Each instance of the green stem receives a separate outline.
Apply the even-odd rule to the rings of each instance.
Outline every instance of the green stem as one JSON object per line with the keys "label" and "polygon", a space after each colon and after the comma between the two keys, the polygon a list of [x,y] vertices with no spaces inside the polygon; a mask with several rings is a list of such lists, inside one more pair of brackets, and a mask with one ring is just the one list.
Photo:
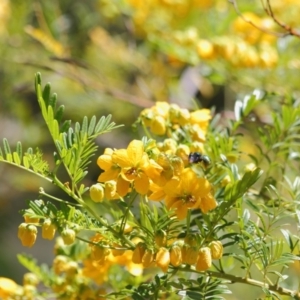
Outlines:
{"label": "green stem", "polygon": [[[281,295],[287,295],[293,297],[294,297],[294,299],[300,300],[300,291],[291,290],[286,288],[281,287],[277,285],[272,285],[256,280],[246,277],[240,277],[233,275],[220,272],[210,271],[206,271],[205,273],[209,276],[211,277],[228,280],[231,283],[240,283],[267,289],[271,291],[275,292]],[[199,274],[204,274],[204,272],[200,272],[193,269],[186,267],[182,267],[184,268],[178,268],[179,271],[194,273]]]}
{"label": "green stem", "polygon": [[82,207],[82,205],[80,204],[72,203],[65,200],[60,199],[51,195],[46,193],[42,187],[40,187],[39,192],[39,194],[47,197],[58,202],[67,204],[73,206]]}
{"label": "green stem", "polygon": [[61,182],[55,177],[53,179],[54,184],[55,184],[59,187],[77,202],[85,208],[101,225],[105,227],[113,234],[125,242],[131,249],[135,249],[135,244],[125,236],[117,231],[107,224],[107,222],[100,217],[83,199],[78,197],[75,193]]}

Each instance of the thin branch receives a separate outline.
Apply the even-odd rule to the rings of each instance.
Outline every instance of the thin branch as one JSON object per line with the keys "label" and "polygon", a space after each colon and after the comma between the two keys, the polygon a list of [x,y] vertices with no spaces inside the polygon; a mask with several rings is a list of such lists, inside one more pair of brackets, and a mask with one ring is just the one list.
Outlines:
{"label": "thin branch", "polygon": [[240,10],[237,4],[236,0],[228,0],[228,2],[232,4],[237,14],[246,22],[255,28],[265,33],[279,37],[284,37],[288,35],[297,36],[295,37],[300,37],[300,32],[297,31],[290,26],[286,24],[278,19],[277,18],[274,13],[270,3],[270,0],[266,0],[266,6],[263,1],[264,0],[261,0],[262,5],[266,13],[272,18],[275,23],[285,30],[285,31],[286,32],[282,33],[271,31],[259,26],[250,20],[245,17]]}
{"label": "thin branch", "polygon": [[240,10],[237,4],[236,0],[228,0],[228,2],[232,4],[237,14],[246,22],[255,28],[265,33],[279,37],[283,37],[288,34],[285,34],[277,32],[270,31],[264,28],[259,26],[250,20],[245,17]]}
{"label": "thin branch", "polygon": [[290,26],[277,19],[274,14],[273,10],[270,3],[270,0],[266,0],[267,6],[268,7],[264,7],[264,8],[266,12],[274,21],[277,24],[286,31],[286,34],[284,35],[290,35],[298,37],[300,37],[300,32],[298,32]]}

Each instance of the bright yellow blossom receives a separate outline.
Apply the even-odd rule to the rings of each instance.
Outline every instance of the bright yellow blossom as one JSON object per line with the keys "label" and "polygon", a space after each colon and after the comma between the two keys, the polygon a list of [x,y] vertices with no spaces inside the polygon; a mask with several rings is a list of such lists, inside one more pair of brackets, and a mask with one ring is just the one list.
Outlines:
{"label": "bright yellow blossom", "polygon": [[8,278],[2,277],[0,277],[0,298],[6,299],[6,297],[12,296],[16,290],[16,289],[18,286],[14,281]]}
{"label": "bright yellow blossom", "polygon": [[216,207],[217,203],[211,194],[211,185],[207,179],[197,177],[193,170],[189,168],[185,168],[180,177],[175,177],[171,180],[164,186],[164,190],[166,194],[165,201],[166,205],[168,209],[174,209],[178,219],[183,219],[187,216],[188,209],[201,209],[203,213],[205,213],[210,210]]}
{"label": "bright yellow blossom", "polygon": [[112,156],[112,161],[121,167],[121,175],[124,180],[133,183],[136,191],[141,194],[145,194],[149,191],[150,179],[158,177],[162,169],[161,167],[152,160],[148,158],[148,155],[144,151],[143,142],[138,140],[134,140],[128,145],[127,149],[123,149],[115,150]]}

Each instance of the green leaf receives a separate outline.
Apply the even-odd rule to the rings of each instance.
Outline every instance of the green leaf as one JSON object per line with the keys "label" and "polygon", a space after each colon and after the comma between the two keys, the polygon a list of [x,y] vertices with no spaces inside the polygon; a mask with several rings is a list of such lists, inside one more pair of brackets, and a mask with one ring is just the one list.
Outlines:
{"label": "green leaf", "polygon": [[90,121],[90,123],[88,129],[88,136],[91,136],[94,132],[94,131],[96,124],[96,116],[93,116]]}
{"label": "green leaf", "polygon": [[4,152],[6,156],[11,153],[11,150],[7,139],[5,138],[4,137],[3,142]]}
{"label": "green leaf", "polygon": [[[62,106],[59,106],[55,113],[55,118],[59,124],[61,122],[64,112],[65,107],[63,106],[65,105],[60,105]],[[65,131],[60,131],[63,132]]]}
{"label": "green leaf", "polygon": [[51,84],[49,83],[47,83],[44,88],[42,95],[43,100],[44,99],[46,107],[49,105],[51,105],[50,102],[51,86]]}
{"label": "green leaf", "polygon": [[57,99],[57,94],[55,93],[53,93],[49,99],[48,105],[50,105],[53,109],[55,111]]}

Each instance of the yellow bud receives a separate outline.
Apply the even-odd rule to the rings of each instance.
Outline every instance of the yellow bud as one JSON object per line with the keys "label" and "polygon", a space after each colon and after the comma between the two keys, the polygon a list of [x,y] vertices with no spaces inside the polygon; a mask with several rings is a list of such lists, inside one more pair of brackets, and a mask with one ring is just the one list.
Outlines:
{"label": "yellow bud", "polygon": [[98,202],[102,202],[104,198],[104,190],[103,186],[99,183],[95,184],[90,187],[90,197],[93,201],[97,203]]}
{"label": "yellow bud", "polygon": [[221,184],[223,186],[225,186],[231,182],[231,179],[229,175],[227,175],[222,179]]}
{"label": "yellow bud", "polygon": [[179,176],[182,172],[184,168],[184,163],[182,159],[178,157],[175,157],[171,159],[171,164],[173,168],[174,177],[175,176]]}
{"label": "yellow bud", "polygon": [[142,263],[142,259],[144,254],[146,250],[146,246],[143,242],[139,242],[136,246],[136,247],[133,252],[132,258],[132,262],[136,264],[138,264]]}
{"label": "yellow bud", "polygon": [[71,229],[65,228],[67,229],[65,229],[61,232],[61,236],[63,239],[65,245],[72,245],[70,244],[74,243],[76,235],[75,231]]}
{"label": "yellow bud", "polygon": [[147,108],[143,110],[140,114],[141,119],[145,126],[150,127],[153,117],[153,111],[151,109]]}
{"label": "yellow bud", "polygon": [[182,264],[182,253],[181,248],[180,246],[175,244],[175,245],[172,246],[170,250],[170,263],[175,267],[176,267]]}
{"label": "yellow bud", "polygon": [[[25,213],[24,217],[25,223],[39,223],[39,218],[33,217],[29,216],[31,215],[26,215]],[[33,209],[30,209],[26,211],[29,213],[35,213],[31,210]]]}
{"label": "yellow bud", "polygon": [[150,249],[146,249],[142,258],[142,263],[144,267],[149,267],[154,260],[154,254],[152,250]]}
{"label": "yellow bud", "polygon": [[223,246],[221,242],[219,241],[212,241],[209,246],[209,247],[211,251],[212,260],[213,259],[220,259],[222,257],[223,253]]}
{"label": "yellow bud", "polygon": [[52,223],[51,219],[46,219],[43,224],[42,227],[42,237],[45,239],[52,240],[54,238],[56,230],[56,226]]}
{"label": "yellow bud", "polygon": [[170,262],[170,253],[168,249],[163,247],[161,247],[158,251],[156,255],[156,262],[157,266],[161,268],[164,273],[165,273],[169,270],[168,269]]}
{"label": "yellow bud", "polygon": [[117,185],[116,181],[110,180],[112,181],[109,181],[105,182],[104,192],[105,196],[105,198],[109,200],[113,199],[116,195],[117,189]]}
{"label": "yellow bud", "polygon": [[204,247],[200,249],[198,253],[198,256],[196,264],[196,270],[199,271],[205,271],[211,267],[212,263],[211,251],[210,248],[206,247]]}
{"label": "yellow bud", "polygon": [[31,285],[35,286],[39,283],[39,279],[38,278],[35,274],[31,273],[25,273],[23,277],[23,285]]}
{"label": "yellow bud", "polygon": [[197,262],[198,254],[198,247],[190,246],[187,249],[187,250],[185,262],[186,264],[193,265]]}
{"label": "yellow bud", "polygon": [[66,264],[66,266],[65,271],[67,276],[70,278],[74,277],[78,272],[78,263],[74,261],[71,261]]}
{"label": "yellow bud", "polygon": [[23,246],[30,247],[32,247],[36,240],[37,234],[37,230],[36,226],[32,225],[28,225],[27,223],[21,223],[18,229],[18,237],[21,241]]}
{"label": "yellow bud", "polygon": [[164,135],[166,132],[166,122],[164,118],[160,116],[157,116],[152,120],[150,128],[151,132],[157,135]]}
{"label": "yellow bud", "polygon": [[167,241],[167,236],[165,231],[164,230],[160,230],[156,232],[155,237],[155,243],[158,247],[162,247],[166,245]]}
{"label": "yellow bud", "polygon": [[202,39],[199,39],[197,43],[197,52],[200,58],[207,59],[211,59],[215,57],[215,53],[213,44],[210,41]]}
{"label": "yellow bud", "polygon": [[55,274],[59,275],[60,274],[66,270],[68,265],[68,259],[67,257],[62,255],[57,255],[53,261],[53,269],[55,273]]}
{"label": "yellow bud", "polygon": [[190,246],[196,246],[197,244],[197,238],[195,234],[188,234],[184,239],[184,243],[189,245]]}

